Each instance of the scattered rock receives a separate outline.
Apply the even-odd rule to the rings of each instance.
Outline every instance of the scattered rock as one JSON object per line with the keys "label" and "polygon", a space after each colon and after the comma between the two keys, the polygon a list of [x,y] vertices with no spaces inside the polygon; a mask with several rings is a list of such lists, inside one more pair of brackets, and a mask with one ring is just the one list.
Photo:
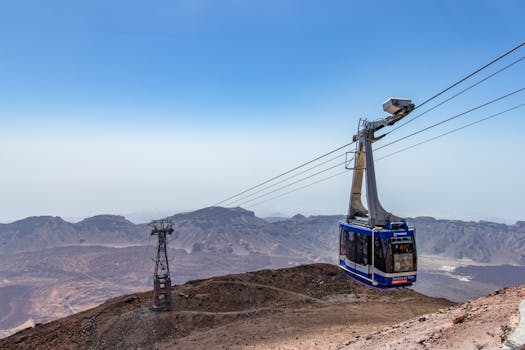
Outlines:
{"label": "scattered rock", "polygon": [[468,315],[467,314],[463,314],[461,315],[456,317],[452,320],[453,324],[456,324],[463,323],[466,319]]}
{"label": "scattered rock", "polygon": [[[47,349],[62,349],[66,348],[85,349],[105,348],[109,349],[142,348],[190,349],[241,348],[268,349],[329,348],[348,340],[354,334],[362,334],[352,342],[365,341],[375,343],[377,326],[389,326],[407,319],[419,316],[455,304],[443,299],[428,297],[409,289],[398,289],[383,291],[368,287],[348,278],[337,266],[325,264],[315,264],[277,270],[265,270],[194,281],[172,287],[172,308],[170,312],[156,313],[149,311],[152,301],[152,292],[136,294],[114,298],[95,308],[33,328],[0,340],[0,350]],[[403,305],[391,302],[402,299]]]}

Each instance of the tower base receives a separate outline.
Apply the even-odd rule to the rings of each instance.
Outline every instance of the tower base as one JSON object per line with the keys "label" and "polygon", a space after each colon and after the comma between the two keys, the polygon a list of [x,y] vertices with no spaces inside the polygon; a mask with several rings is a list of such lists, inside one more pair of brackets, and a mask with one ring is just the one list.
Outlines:
{"label": "tower base", "polygon": [[154,281],[154,300],[153,309],[157,311],[169,311],[171,308],[171,281],[168,277],[167,279],[155,278]]}

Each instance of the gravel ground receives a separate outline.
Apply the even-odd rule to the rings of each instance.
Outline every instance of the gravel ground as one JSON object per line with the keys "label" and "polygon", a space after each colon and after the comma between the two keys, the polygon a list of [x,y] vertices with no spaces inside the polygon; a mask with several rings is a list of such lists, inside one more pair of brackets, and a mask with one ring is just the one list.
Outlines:
{"label": "gravel ground", "polygon": [[316,264],[276,270],[266,270],[189,282],[183,285],[174,286],[172,290],[173,307],[170,312],[158,313],[151,310],[152,292],[129,295],[112,299],[97,307],[65,318],[19,332],[5,339],[0,340],[0,349],[323,349],[332,348],[359,335],[368,334],[420,315],[431,313],[455,304],[447,300],[425,296],[407,288],[385,291],[370,288],[347,278],[336,266],[325,264]]}
{"label": "gravel ground", "polygon": [[337,350],[370,349],[401,349],[405,350],[418,349],[501,349],[504,342],[510,335],[519,322],[519,304],[525,297],[525,287],[504,288],[487,296],[436,312],[414,318],[396,325],[386,327],[376,332],[364,336],[354,337],[336,347]]}

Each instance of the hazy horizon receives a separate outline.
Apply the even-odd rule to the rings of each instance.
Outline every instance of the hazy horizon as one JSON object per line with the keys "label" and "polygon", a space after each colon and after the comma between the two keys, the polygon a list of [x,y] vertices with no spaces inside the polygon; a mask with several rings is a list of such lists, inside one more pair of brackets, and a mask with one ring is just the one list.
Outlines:
{"label": "hazy horizon", "polygon": [[[205,208],[196,208],[185,210],[150,210],[138,211],[130,213],[109,212],[93,213],[88,215],[78,216],[64,216],[57,214],[38,214],[17,218],[10,220],[0,221],[0,224],[9,224],[30,217],[48,216],[55,217],[59,217],[68,222],[77,223],[85,219],[100,215],[113,215],[122,216],[135,224],[140,224],[147,223],[153,220],[182,213],[189,212]],[[409,215],[405,218],[428,217],[432,217],[438,220],[459,220],[467,222],[472,221],[476,222],[483,221],[487,221],[512,225],[519,221],[525,221],[519,218],[508,220],[502,218],[492,217],[449,217],[437,216],[429,214],[421,214],[419,215]],[[343,216],[347,214],[334,212],[330,213],[302,212],[264,212],[242,208],[248,210],[253,211],[256,216],[264,219],[273,217],[290,218],[298,214],[308,216],[326,215],[327,216],[338,215]]]}
{"label": "hazy horizon", "polygon": [[[169,3],[91,1],[87,4],[60,0],[45,3],[31,0],[1,4],[0,35],[3,51],[0,60],[0,165],[0,222],[8,222],[34,215],[54,215],[66,218],[81,218],[103,213],[132,214],[193,210],[208,206],[351,141],[360,117],[375,119],[384,116],[381,103],[391,96],[411,98],[416,105],[523,41],[523,1],[479,1],[423,3],[411,0],[392,6],[392,2],[240,1],[193,1]],[[511,223],[523,219],[525,126],[523,108],[377,162],[376,172],[380,199],[385,209],[399,216],[428,216],[466,220],[486,220]],[[347,208],[352,172],[330,180],[259,205],[237,203],[263,217],[275,214],[344,214]],[[525,65],[523,61],[377,142],[377,147],[524,86]],[[377,158],[524,102],[524,92],[374,153]],[[525,55],[522,48],[436,101],[441,101]],[[342,171],[341,167],[322,176]]]}

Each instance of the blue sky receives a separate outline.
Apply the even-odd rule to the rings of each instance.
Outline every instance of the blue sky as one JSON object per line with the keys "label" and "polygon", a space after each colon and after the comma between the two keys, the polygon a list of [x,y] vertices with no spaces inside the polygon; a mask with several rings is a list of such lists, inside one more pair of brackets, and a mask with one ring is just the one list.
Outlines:
{"label": "blue sky", "polygon": [[[0,3],[0,165],[0,222],[42,214],[78,218],[99,213],[165,212],[195,209],[206,206],[349,141],[360,117],[377,118],[382,116],[381,103],[390,96],[409,97],[416,104],[524,40],[523,1],[360,1],[8,1]],[[510,221],[523,218],[524,186],[519,185],[524,169],[523,110],[517,111],[378,163],[378,179],[384,206],[398,214]],[[277,213],[344,213],[352,175],[344,176],[251,209],[262,215]],[[388,137],[398,137],[525,85],[525,63],[521,63]],[[420,136],[426,138],[525,101],[524,92],[505,101]],[[487,74],[524,55],[523,48],[490,70]],[[415,138],[391,148],[392,152],[419,140]]]}

